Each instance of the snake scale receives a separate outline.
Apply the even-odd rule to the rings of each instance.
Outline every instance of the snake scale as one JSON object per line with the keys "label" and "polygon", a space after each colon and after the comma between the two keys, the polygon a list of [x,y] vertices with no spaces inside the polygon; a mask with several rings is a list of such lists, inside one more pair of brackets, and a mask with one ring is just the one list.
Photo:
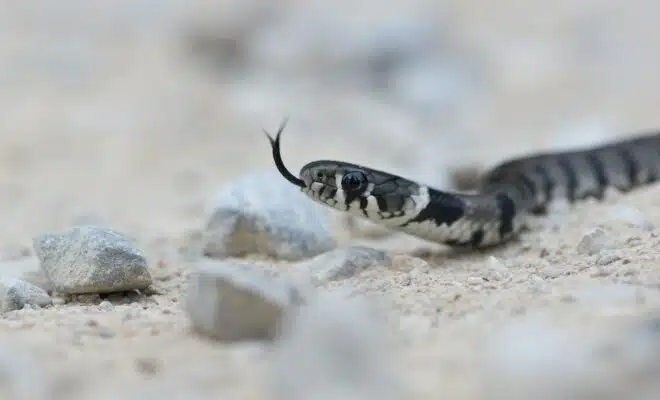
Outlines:
{"label": "snake scale", "polygon": [[590,197],[602,199],[607,188],[614,188],[623,192],[656,181],[660,176],[660,134],[647,134],[590,148],[534,154],[505,161],[488,171],[481,180],[478,193],[473,194],[442,191],[393,174],[346,162],[322,160],[310,162],[302,167],[299,178],[292,174],[284,165],[280,151],[280,137],[286,125],[286,118],[281,124],[274,138],[264,130],[271,144],[275,165],[283,177],[315,201],[335,209],[362,217],[393,230],[407,233],[422,239],[451,246],[477,248],[497,245],[507,241],[519,233],[529,215],[545,214],[549,202],[561,196],[571,203]]}

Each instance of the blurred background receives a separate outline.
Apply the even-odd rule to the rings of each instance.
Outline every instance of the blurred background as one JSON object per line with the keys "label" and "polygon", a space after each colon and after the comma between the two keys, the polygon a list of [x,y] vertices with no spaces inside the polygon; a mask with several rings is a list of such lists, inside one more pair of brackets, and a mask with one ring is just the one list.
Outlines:
{"label": "blurred background", "polygon": [[291,118],[283,140],[283,157],[293,170],[314,159],[331,158],[371,165],[443,187],[451,186],[451,171],[465,166],[487,167],[501,160],[527,152],[584,145],[653,129],[660,123],[660,36],[657,31],[660,3],[655,1],[573,0],[540,1],[504,0],[493,3],[472,0],[348,1],[185,0],[45,1],[4,1],[0,19],[0,240],[24,241],[43,231],[64,228],[75,222],[94,221],[140,236],[175,234],[202,223],[206,204],[219,185],[250,172],[273,167],[269,147],[260,129],[275,130],[284,116]]}

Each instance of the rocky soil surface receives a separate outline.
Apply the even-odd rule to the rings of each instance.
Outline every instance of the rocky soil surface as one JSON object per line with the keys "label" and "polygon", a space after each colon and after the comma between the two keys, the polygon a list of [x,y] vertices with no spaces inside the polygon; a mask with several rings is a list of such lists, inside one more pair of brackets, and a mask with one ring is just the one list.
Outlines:
{"label": "rocky soil surface", "polygon": [[61,2],[4,2],[0,24],[0,399],[458,399],[520,400],[653,399],[660,397],[660,184],[625,193],[609,193],[605,201],[554,205],[547,216],[533,219],[528,231],[504,247],[474,252],[456,251],[354,220],[312,203],[276,174],[263,130],[275,130],[284,116],[291,118],[283,139],[283,157],[293,170],[314,159],[332,158],[370,165],[444,188],[468,185],[477,173],[504,159],[529,152],[587,145],[654,129],[658,124],[660,44],[656,38],[658,5],[653,2],[569,1],[548,3],[505,0],[496,6],[474,1],[352,2],[287,2],[178,0],[96,3],[69,0]]}

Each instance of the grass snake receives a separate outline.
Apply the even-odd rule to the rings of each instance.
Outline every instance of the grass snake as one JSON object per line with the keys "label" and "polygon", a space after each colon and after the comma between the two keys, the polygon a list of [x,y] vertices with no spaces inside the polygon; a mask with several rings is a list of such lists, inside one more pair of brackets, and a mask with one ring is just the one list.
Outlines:
{"label": "grass snake", "polygon": [[660,176],[660,134],[648,134],[579,150],[538,153],[505,161],[486,172],[482,178],[477,193],[455,193],[444,191],[389,173],[350,163],[331,160],[313,161],[303,166],[298,177],[292,174],[283,163],[280,151],[280,139],[287,122],[284,118],[274,138],[264,130],[271,144],[275,165],[284,178],[312,199],[331,208],[365,218],[393,230],[407,233],[422,239],[457,247],[486,247],[504,243],[519,233],[529,215],[544,214],[551,200],[562,197],[572,203],[590,197],[602,199],[607,188],[614,188],[622,192],[656,181]]}

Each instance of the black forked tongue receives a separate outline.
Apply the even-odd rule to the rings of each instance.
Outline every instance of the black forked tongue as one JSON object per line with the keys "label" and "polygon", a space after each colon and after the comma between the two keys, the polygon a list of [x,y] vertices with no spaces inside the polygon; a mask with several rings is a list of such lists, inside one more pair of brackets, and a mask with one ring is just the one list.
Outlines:
{"label": "black forked tongue", "polygon": [[271,136],[266,130],[263,130],[270,142],[272,149],[272,153],[275,164],[278,170],[285,179],[291,183],[301,188],[305,186],[304,181],[300,179],[291,173],[285,166],[281,157],[280,146],[280,137],[288,121],[288,118],[284,118],[276,134],[274,140]]}

